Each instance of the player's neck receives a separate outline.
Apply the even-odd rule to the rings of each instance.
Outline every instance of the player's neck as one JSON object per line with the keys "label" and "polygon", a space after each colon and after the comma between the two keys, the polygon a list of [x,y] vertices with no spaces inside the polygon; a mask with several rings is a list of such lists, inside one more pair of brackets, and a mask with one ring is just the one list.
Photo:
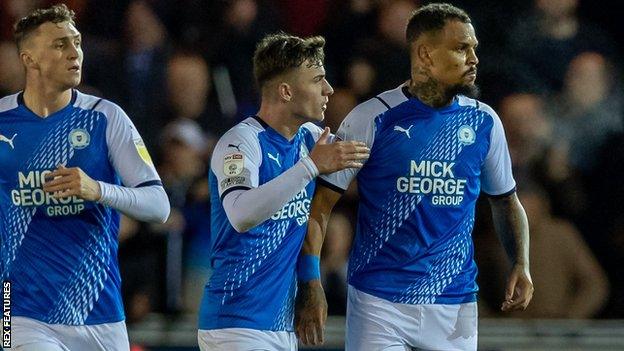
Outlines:
{"label": "player's neck", "polygon": [[24,103],[28,109],[29,109],[38,116],[42,118],[45,118],[67,106],[70,103],[72,95],[72,90],[69,89],[62,91],[33,87],[27,84],[23,94]]}
{"label": "player's neck", "polygon": [[436,82],[431,79],[421,82],[412,80],[409,85],[409,92],[425,104],[434,108],[439,108],[447,106],[451,104],[453,100],[453,96],[449,96],[439,86]]}
{"label": "player's neck", "polygon": [[298,131],[300,127],[303,123],[294,117],[288,112],[278,106],[266,104],[262,104],[257,114],[257,116],[269,125],[273,129],[288,140],[292,139]]}

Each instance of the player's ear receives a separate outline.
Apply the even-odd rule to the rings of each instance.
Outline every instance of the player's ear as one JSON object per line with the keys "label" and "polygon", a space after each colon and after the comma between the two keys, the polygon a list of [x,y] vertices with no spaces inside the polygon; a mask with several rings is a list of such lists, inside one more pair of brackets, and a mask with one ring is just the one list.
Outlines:
{"label": "player's ear", "polygon": [[416,53],[416,55],[418,59],[424,66],[428,67],[433,66],[433,61],[431,55],[431,50],[432,48],[428,45],[424,43],[416,43],[416,49],[415,47]]}
{"label": "player's ear", "polygon": [[39,65],[38,64],[34,58],[31,51],[29,50],[25,50],[20,52],[19,56],[22,63],[27,69],[38,69]]}
{"label": "player's ear", "polygon": [[292,88],[288,83],[284,82],[280,82],[278,86],[278,92],[280,100],[287,101],[285,102],[290,102],[292,99]]}

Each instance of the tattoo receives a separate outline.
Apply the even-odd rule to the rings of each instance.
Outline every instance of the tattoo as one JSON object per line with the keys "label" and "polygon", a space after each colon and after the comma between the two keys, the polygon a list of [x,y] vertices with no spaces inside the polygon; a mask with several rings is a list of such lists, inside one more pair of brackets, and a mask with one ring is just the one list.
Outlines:
{"label": "tattoo", "polygon": [[448,97],[448,93],[444,91],[436,81],[428,75],[427,81],[423,82],[418,82],[410,81],[409,92],[414,96],[427,105],[437,108],[449,105],[453,97],[452,95]]}
{"label": "tattoo", "polygon": [[427,80],[423,82],[410,81],[409,90],[410,93],[424,103],[434,108],[438,108],[450,105],[456,95],[464,95],[470,98],[478,98],[480,94],[480,88],[475,84],[458,84],[447,87],[442,87],[440,83],[433,78],[430,72],[426,68],[418,67],[419,75],[425,75]]}
{"label": "tattoo", "polygon": [[492,208],[493,222],[495,228],[508,256],[513,264],[519,263],[527,266],[529,262],[529,228],[526,215],[515,193],[507,197],[502,198],[490,199],[490,204]]}

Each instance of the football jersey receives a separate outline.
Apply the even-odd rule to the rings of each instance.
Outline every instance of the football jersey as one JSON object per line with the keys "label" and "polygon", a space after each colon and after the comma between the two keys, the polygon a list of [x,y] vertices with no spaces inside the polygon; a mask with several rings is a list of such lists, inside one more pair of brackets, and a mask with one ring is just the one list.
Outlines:
{"label": "football jersey", "polygon": [[360,199],[356,232],[349,260],[349,284],[362,291],[392,302],[415,304],[455,304],[475,301],[478,288],[475,281],[477,270],[473,257],[472,233],[476,201],[481,191],[494,196],[510,195],[515,189],[515,182],[512,176],[510,159],[501,121],[494,111],[484,103],[462,96],[456,96],[450,105],[442,108],[432,108],[410,95],[406,87],[402,86],[386,92],[357,106],[343,121],[336,136],[344,140],[364,141],[371,149],[370,157],[360,170],[348,169],[319,178],[318,183],[342,192],[356,176]]}
{"label": "football jersey", "polygon": [[117,260],[119,216],[115,210],[98,203],[84,200],[74,196],[57,200],[42,190],[45,176],[61,165],[80,168],[93,179],[133,187],[162,184],[139,135],[128,117],[120,107],[108,101],[73,90],[71,101],[67,106],[45,118],[39,117],[26,107],[21,93],[0,99],[0,210],[1,278],[12,283],[12,315],[32,318],[49,324],[84,325],[116,322],[124,319],[120,288],[121,282]]}
{"label": "football jersey", "polygon": [[[297,280],[296,273],[296,264],[306,231],[311,201],[315,186],[315,180],[310,182],[268,219],[246,232],[239,233],[232,227],[223,208],[222,199],[231,191],[258,187],[272,180],[292,167],[309,153],[323,130],[311,123],[303,124],[292,139],[288,140],[257,117],[250,117],[229,130],[218,142],[212,157],[209,178],[211,193],[211,264],[213,272],[205,288],[200,310],[199,329],[244,328],[274,331],[292,331],[294,307]],[[255,206],[251,203],[242,206]]]}

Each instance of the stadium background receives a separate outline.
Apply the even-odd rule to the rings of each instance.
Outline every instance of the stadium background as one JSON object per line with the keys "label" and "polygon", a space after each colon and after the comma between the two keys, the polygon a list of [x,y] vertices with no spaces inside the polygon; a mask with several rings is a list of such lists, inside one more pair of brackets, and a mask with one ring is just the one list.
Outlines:
{"label": "stadium background", "polygon": [[[155,227],[124,218],[119,253],[128,326],[135,350],[185,350],[195,344],[196,313],[204,284],[210,273],[207,256],[210,232],[206,171],[212,146],[223,132],[258,108],[258,96],[253,80],[251,59],[255,44],[264,34],[282,30],[301,36],[320,34],[326,37],[326,71],[335,90],[326,113],[326,122],[334,131],[353,106],[408,79],[409,65],[403,29],[411,11],[427,1],[389,0],[73,0],[64,2],[77,12],[77,24],[84,37],[85,58],[81,90],[107,98],[121,105],[133,119],[155,159],[173,206],[170,221]],[[536,289],[533,302],[525,313],[502,314],[499,309],[509,264],[492,228],[487,201],[480,201],[474,237],[476,259],[480,269],[480,349],[614,349],[624,349],[624,236],[624,186],[621,180],[624,161],[624,102],[621,64],[624,51],[624,35],[615,1],[545,0],[521,1],[449,1],[469,11],[480,42],[478,79],[483,101],[494,107],[505,125],[520,196],[531,221],[531,269]],[[322,259],[323,274],[330,310],[329,347],[341,348],[345,307],[345,270],[358,194],[352,185],[332,219]],[[0,0],[0,92],[3,96],[23,89],[23,73],[12,40],[12,23],[32,9],[60,2],[44,0]]]}

